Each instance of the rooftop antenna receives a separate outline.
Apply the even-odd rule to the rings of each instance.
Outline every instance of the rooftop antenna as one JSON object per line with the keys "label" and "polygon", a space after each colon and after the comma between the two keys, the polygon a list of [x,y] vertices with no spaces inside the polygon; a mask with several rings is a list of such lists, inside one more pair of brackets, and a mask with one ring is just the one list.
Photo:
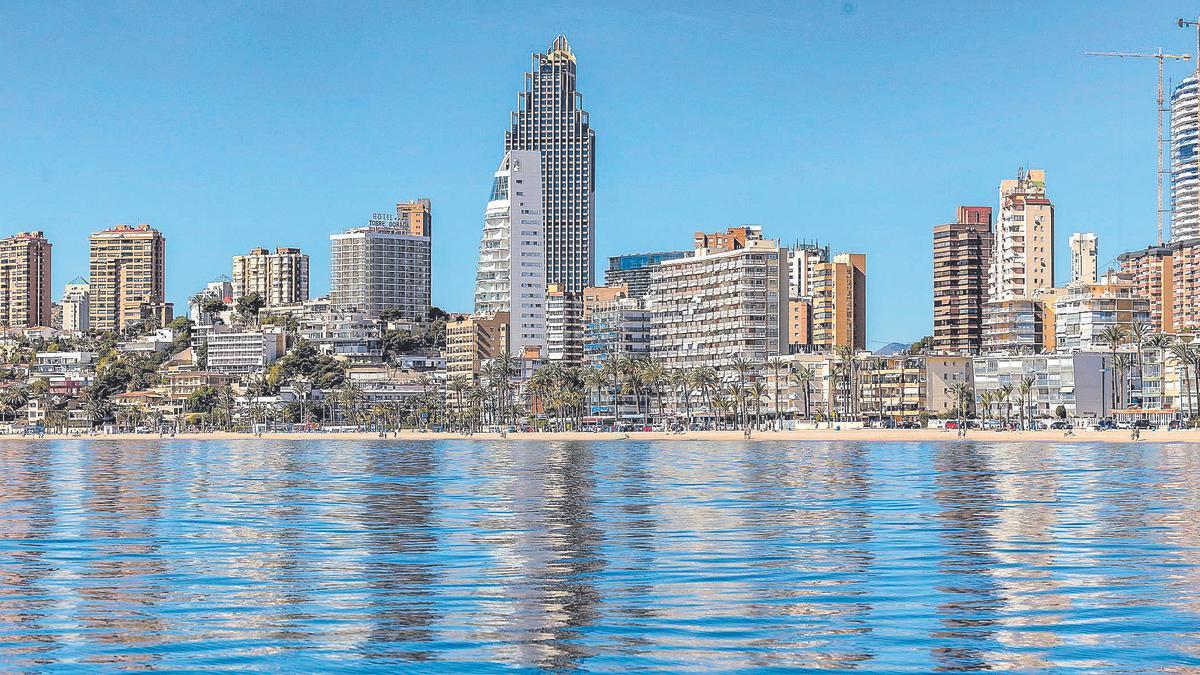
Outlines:
{"label": "rooftop antenna", "polygon": [[[1165,59],[1184,60],[1190,60],[1190,55],[1184,54],[1165,54],[1160,47],[1155,53],[1138,52],[1085,52],[1085,55],[1093,56],[1129,58],[1156,58],[1158,68],[1157,111],[1157,227],[1158,246],[1162,246],[1164,240],[1163,235],[1163,216],[1164,212],[1163,195],[1163,178],[1165,173],[1163,159],[1164,142],[1163,123],[1163,114],[1168,111],[1164,106],[1163,65]],[[1180,19],[1181,25],[1184,20]]]}

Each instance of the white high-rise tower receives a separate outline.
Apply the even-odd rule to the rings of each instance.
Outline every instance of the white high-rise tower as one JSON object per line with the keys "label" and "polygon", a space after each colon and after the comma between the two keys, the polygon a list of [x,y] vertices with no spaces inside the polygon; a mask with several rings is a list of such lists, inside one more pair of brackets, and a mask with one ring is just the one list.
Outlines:
{"label": "white high-rise tower", "polygon": [[1177,242],[1200,237],[1200,154],[1198,144],[1200,140],[1200,86],[1197,79],[1197,72],[1193,73],[1176,87],[1171,98],[1171,187],[1173,208],[1171,222],[1171,242]]}
{"label": "white high-rise tower", "polygon": [[475,315],[491,316],[501,312],[509,313],[509,352],[516,354],[526,347],[539,347],[544,353],[546,348],[545,310],[546,296],[546,268],[545,235],[542,211],[542,170],[539,151],[509,150],[494,175],[493,186],[486,209],[477,270],[475,293]]}

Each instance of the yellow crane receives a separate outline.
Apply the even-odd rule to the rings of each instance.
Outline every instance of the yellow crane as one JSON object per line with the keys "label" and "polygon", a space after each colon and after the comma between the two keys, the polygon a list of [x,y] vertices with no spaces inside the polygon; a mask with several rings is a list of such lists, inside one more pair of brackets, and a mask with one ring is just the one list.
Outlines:
{"label": "yellow crane", "polygon": [[1166,110],[1164,106],[1163,75],[1163,64],[1165,59],[1182,60],[1190,60],[1191,56],[1186,54],[1165,54],[1160,47],[1156,53],[1134,52],[1084,52],[1089,56],[1132,58],[1157,58],[1158,74],[1157,105],[1158,109],[1157,121],[1158,125],[1157,142],[1157,217],[1158,245],[1163,245],[1163,178],[1164,174],[1163,159],[1163,115]]}

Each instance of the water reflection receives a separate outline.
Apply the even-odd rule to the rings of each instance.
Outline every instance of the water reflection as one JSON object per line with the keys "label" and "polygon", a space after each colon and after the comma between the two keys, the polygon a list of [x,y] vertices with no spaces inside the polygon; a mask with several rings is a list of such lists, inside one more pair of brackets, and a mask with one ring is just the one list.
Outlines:
{"label": "water reflection", "polygon": [[0,672],[51,668],[360,670],[467,669],[504,665],[548,670],[798,668],[913,670],[1200,668],[1200,465],[1195,447],[1175,445],[802,444],[596,443],[113,443],[84,442],[0,443]]}

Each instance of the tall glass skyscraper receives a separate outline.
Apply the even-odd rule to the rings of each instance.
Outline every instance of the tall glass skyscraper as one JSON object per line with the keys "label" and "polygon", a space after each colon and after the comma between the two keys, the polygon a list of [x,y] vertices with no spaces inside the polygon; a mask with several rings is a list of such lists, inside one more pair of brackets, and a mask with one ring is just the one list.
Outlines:
{"label": "tall glass skyscraper", "polygon": [[545,53],[534,53],[531,71],[525,75],[524,91],[519,94],[517,110],[511,114],[511,125],[505,136],[505,149],[540,151],[541,157],[547,283],[560,285],[566,292],[581,293],[585,287],[594,285],[595,136],[576,85],[576,59],[565,36],[558,35]]}
{"label": "tall glass skyscraper", "polygon": [[1171,185],[1173,209],[1171,223],[1171,242],[1177,242],[1200,237],[1200,156],[1197,145],[1200,140],[1200,88],[1198,84],[1197,73],[1193,73],[1176,87],[1171,98]]}

